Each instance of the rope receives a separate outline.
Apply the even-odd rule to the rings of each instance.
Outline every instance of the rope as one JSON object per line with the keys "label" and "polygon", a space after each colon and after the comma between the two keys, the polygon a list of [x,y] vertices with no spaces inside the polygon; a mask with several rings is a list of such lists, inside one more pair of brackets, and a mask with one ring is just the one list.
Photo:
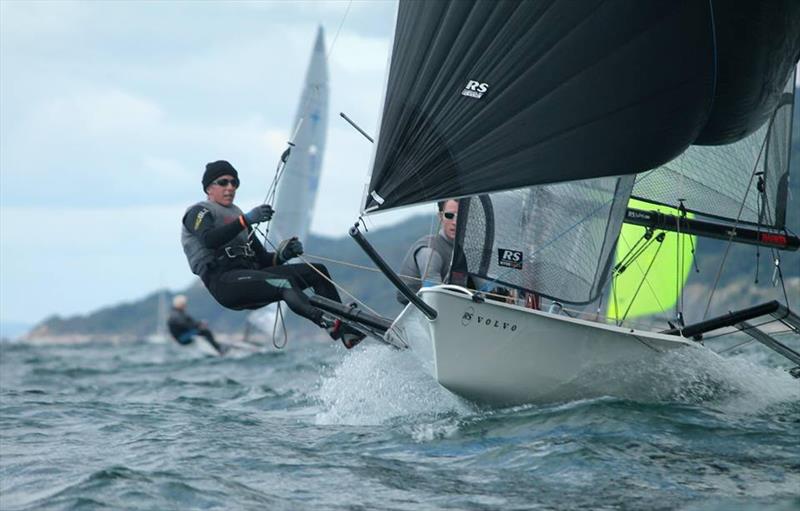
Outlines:
{"label": "rope", "polygon": [[[277,310],[275,320],[273,325],[272,340],[272,344],[276,349],[280,350],[286,347],[288,343],[288,332],[284,320],[281,304],[279,301],[277,304]],[[279,345],[276,341],[276,335],[275,335],[277,328],[279,318],[283,332],[284,336],[284,342]]]}
{"label": "rope", "polygon": [[[360,300],[346,289],[327,276],[319,270],[305,258],[301,255],[297,256],[297,257],[325,280],[332,284],[336,288],[361,305],[372,313],[379,316],[381,315],[364,302]],[[265,238],[265,239],[270,246],[277,251],[277,247],[272,242]]]}
{"label": "rope", "polygon": [[[380,273],[379,269],[375,268],[339,260],[329,258],[312,254],[305,254],[305,256],[311,258],[327,262],[332,263],[363,270],[370,271],[376,273]],[[403,278],[408,276],[401,275]],[[415,278],[413,277],[407,277],[409,278]]]}
{"label": "rope", "polygon": [[[324,257],[312,254],[304,254],[304,256],[313,259],[372,272],[375,273],[382,273],[379,269],[339,260]],[[326,280],[330,282],[360,304],[364,303],[334,281],[328,278],[302,256],[298,256],[304,263],[310,266]],[[505,301],[509,296],[488,292],[483,292],[484,295]],[[397,275],[400,277],[420,282],[422,282],[422,278],[400,274]],[[380,314],[364,304],[366,308],[375,314],[380,316]],[[578,312],[571,310],[571,312]],[[569,310],[565,308],[564,310]]]}
{"label": "rope", "polygon": [[332,53],[342,27],[349,12],[350,8],[352,4],[352,0],[349,1],[344,14],[340,22],[339,26],[326,56],[326,60],[329,60]]}

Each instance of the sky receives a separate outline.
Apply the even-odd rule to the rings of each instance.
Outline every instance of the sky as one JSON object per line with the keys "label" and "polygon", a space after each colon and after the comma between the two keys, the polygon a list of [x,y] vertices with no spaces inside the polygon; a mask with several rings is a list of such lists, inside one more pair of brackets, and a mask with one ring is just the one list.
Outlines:
{"label": "sky", "polygon": [[[341,237],[358,217],[359,203],[369,170],[372,146],[337,115],[343,111],[373,135],[376,131],[396,6],[395,1],[313,1],[239,2],[187,1],[129,2],[1,1],[0,6],[0,322],[34,323],[52,315],[85,314],[104,306],[137,300],[160,288],[181,289],[194,282],[180,245],[180,219],[186,207],[204,198],[200,181],[206,162],[227,158],[238,170],[243,184],[236,201],[245,211],[263,201],[280,155],[286,146],[318,25],[324,27],[329,60],[330,92],[328,136],[312,232]],[[390,224],[422,211],[413,209],[376,217],[370,225]]]}

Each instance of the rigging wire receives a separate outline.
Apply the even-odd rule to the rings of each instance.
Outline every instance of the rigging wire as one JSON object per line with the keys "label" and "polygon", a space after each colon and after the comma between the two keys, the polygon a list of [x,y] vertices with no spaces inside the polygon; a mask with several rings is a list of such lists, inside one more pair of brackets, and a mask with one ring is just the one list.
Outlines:
{"label": "rigging wire", "polygon": [[[327,276],[319,270],[303,256],[299,254],[298,258],[305,264],[322,277],[322,278],[330,283],[340,290],[359,304],[364,306],[369,311],[376,315],[380,315],[379,313],[370,307],[364,302],[360,300],[345,288]],[[265,236],[265,240],[270,247],[277,251],[277,247],[269,240]],[[259,233],[263,234],[259,229]]]}
{"label": "rigging wire", "polygon": [[681,217],[686,218],[686,210],[684,205],[685,189],[685,176],[683,166],[679,164],[678,169],[680,176],[679,184],[678,209],[679,214],[675,215],[676,219],[676,266],[677,264],[675,279],[676,290],[675,319],[680,327],[684,327],[683,310],[683,271],[684,267],[683,252],[683,238],[681,235]]}
{"label": "rigging wire", "polygon": [[733,238],[736,234],[736,230],[740,222],[745,205],[756,174],[759,162],[760,162],[766,146],[767,138],[765,138],[761,145],[761,148],[757,157],[743,198],[734,224],[731,230],[723,257],[721,262],[703,315],[703,319],[707,318],[713,298],[720,280],[723,269],[733,243]]}
{"label": "rigging wire", "polygon": [[665,233],[661,232],[655,239],[658,243],[657,247],[656,252],[650,262],[643,276],[642,280],[639,284],[632,298],[631,298],[627,308],[621,320],[619,321],[618,326],[622,324],[625,320],[631,308],[643,285],[646,280],[647,276],[651,269],[660,251],[663,246],[663,241],[665,237]]}
{"label": "rigging wire", "polygon": [[[785,303],[788,307],[790,304],[789,299],[780,265],[781,259],[780,254],[776,248],[772,247],[770,248],[775,267],[772,278],[773,286],[775,286],[777,281],[779,281],[781,285]],[[764,199],[763,210],[767,221],[771,226],[775,223],[771,215],[771,211],[768,194],[766,194],[766,185],[764,182],[762,177],[760,177],[759,185],[764,185],[758,188],[762,192],[759,197]],[[759,228],[761,218],[759,215]]]}
{"label": "rigging wire", "polygon": [[[676,217],[676,248],[677,254],[676,263],[677,267],[676,276],[676,309],[675,318],[678,324],[682,327],[684,326],[684,320],[683,313],[684,305],[683,278],[685,265],[684,254],[684,248],[685,240],[680,228],[682,219],[686,217],[686,210],[683,198],[679,198],[679,213]],[[683,179],[683,173],[681,169],[681,175]]]}
{"label": "rigging wire", "polygon": [[336,43],[341,29],[349,12],[350,8],[352,4],[352,0],[350,0],[346,8],[339,25],[336,33],[326,56],[326,60],[330,61],[330,56],[332,55],[334,47]]}
{"label": "rigging wire", "polygon": [[[646,283],[648,288],[652,294],[660,310],[666,310],[660,300],[658,295],[647,277],[649,270],[644,270],[637,259],[646,251],[647,251],[658,236],[665,236],[664,232],[659,233],[656,237],[653,237],[654,231],[652,227],[647,227],[645,232],[639,240],[631,247],[629,247],[629,251],[613,269],[613,294],[616,317],[615,319],[619,324],[617,293],[617,281],[620,275],[626,271],[633,263],[636,263],[636,267],[643,276],[641,282]],[[637,247],[643,240],[647,240],[643,246]],[[624,243],[629,244],[624,237],[620,236]]]}

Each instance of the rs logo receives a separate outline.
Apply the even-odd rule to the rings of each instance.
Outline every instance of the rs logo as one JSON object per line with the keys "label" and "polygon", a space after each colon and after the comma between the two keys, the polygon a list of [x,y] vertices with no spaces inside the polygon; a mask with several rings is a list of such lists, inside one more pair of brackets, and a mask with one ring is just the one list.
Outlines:
{"label": "rs logo", "polygon": [[498,248],[498,265],[501,266],[517,269],[522,269],[524,256],[522,251]]}
{"label": "rs logo", "polygon": [[470,90],[481,93],[485,93],[488,89],[489,84],[485,83],[481,83],[477,81],[473,80],[469,80],[464,90]]}
{"label": "rs logo", "polygon": [[517,262],[521,261],[521,252],[509,250],[503,250],[502,258],[507,261],[512,261]]}
{"label": "rs logo", "polygon": [[481,82],[474,80],[469,80],[465,88],[461,91],[461,95],[472,98],[477,99],[481,99],[488,89],[489,85],[488,83]]}

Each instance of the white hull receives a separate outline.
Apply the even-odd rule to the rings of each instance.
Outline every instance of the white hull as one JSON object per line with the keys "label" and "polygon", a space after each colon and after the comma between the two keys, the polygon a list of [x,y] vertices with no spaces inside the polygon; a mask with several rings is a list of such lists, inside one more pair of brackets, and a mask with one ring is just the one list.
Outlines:
{"label": "white hull", "polygon": [[492,301],[476,304],[467,293],[452,290],[453,286],[425,288],[420,291],[421,298],[438,312],[438,318],[430,322],[410,304],[398,318],[387,336],[404,340],[441,385],[453,392],[470,400],[498,405],[504,405],[589,398],[608,393],[602,382],[591,378],[592,374],[626,363],[646,362],[667,351],[679,348],[693,348],[697,345],[680,337],[617,327]]}

